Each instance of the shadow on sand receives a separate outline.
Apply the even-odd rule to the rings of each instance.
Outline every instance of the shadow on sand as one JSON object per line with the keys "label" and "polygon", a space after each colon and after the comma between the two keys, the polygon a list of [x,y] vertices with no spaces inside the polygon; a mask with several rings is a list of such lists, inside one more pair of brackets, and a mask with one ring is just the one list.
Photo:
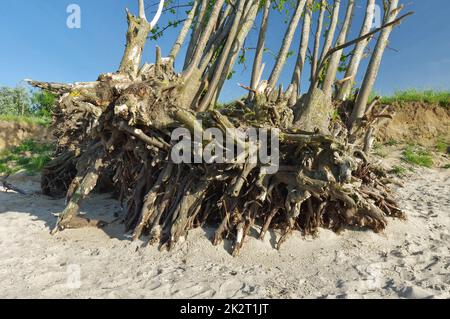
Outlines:
{"label": "shadow on sand", "polygon": [[[23,213],[31,215],[36,219],[44,222],[46,227],[49,231],[55,227],[57,219],[57,214],[61,212],[65,207],[64,199],[54,199],[44,195],[40,191],[40,180],[38,176],[30,176],[18,174],[8,179],[9,182],[27,193],[26,196],[13,191],[7,191],[0,186],[0,214],[7,212]],[[125,212],[118,201],[112,198],[111,194],[103,193],[93,193],[81,203],[80,214],[93,219],[101,220],[110,223],[101,229],[106,235],[113,239],[117,239],[123,241],[131,241],[131,235],[126,233],[122,222]],[[270,244],[275,250],[277,246],[277,235],[273,230],[269,230],[266,235],[269,239]],[[220,246],[231,254],[233,249],[233,240],[229,238],[223,241]],[[211,241],[214,235],[215,228],[206,226],[202,228],[206,238]],[[248,237],[259,238],[259,229],[252,228]],[[144,243],[148,241],[144,237]]]}

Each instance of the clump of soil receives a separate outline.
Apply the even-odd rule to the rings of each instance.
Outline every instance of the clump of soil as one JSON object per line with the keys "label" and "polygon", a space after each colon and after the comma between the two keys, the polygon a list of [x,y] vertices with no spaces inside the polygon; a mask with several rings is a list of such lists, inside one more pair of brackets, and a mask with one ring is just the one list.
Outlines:
{"label": "clump of soil", "polygon": [[418,102],[413,102],[409,103],[396,103],[391,106],[395,109],[395,117],[380,127],[377,136],[380,142],[384,142],[395,141],[401,143],[410,143],[419,144],[428,147],[435,147],[438,142],[443,141],[450,144],[450,107],[446,107]]}

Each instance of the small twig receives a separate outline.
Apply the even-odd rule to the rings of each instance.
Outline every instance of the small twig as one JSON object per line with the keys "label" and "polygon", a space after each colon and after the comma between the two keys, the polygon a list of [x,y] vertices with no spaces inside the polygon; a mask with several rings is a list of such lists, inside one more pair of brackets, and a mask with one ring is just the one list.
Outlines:
{"label": "small twig", "polygon": [[381,97],[380,96],[376,96],[372,102],[367,106],[365,114],[367,115],[365,116],[369,116],[370,113],[371,115],[373,108],[374,110],[374,107],[378,104],[381,99]]}
{"label": "small twig", "polygon": [[339,85],[340,85],[346,82],[354,79],[354,78],[353,74],[352,76],[347,77],[336,81],[336,84]]}
{"label": "small twig", "polygon": [[247,86],[243,84],[237,83],[239,87],[240,86],[242,88],[255,94],[257,93],[257,91],[248,86]]}

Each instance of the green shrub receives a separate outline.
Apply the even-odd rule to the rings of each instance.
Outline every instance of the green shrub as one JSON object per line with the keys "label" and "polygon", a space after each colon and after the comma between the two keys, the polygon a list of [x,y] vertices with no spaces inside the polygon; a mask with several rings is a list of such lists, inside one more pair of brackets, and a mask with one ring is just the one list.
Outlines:
{"label": "green shrub", "polygon": [[433,165],[433,159],[431,155],[428,151],[419,149],[413,146],[409,146],[404,150],[403,155],[403,160],[408,163],[420,166],[431,168]]}
{"label": "green shrub", "polygon": [[439,139],[436,145],[437,152],[438,151],[442,153],[447,153],[447,150],[449,146],[444,140],[440,139]]}
{"label": "green shrub", "polygon": [[422,90],[410,89],[412,90],[407,90],[395,92],[394,95],[381,98],[381,103],[385,104],[389,104],[407,102],[421,102],[425,103],[436,104],[447,107],[450,107],[450,91],[440,91],[426,90]]}
{"label": "green shrub", "polygon": [[34,113],[39,116],[46,117],[51,117],[53,111],[56,104],[57,99],[55,95],[49,92],[41,90],[42,91],[37,91],[32,93],[31,100],[33,107]]}
{"label": "green shrub", "polygon": [[42,116],[43,117],[34,116],[28,115],[30,116],[24,116],[5,114],[1,115],[0,113],[0,121],[14,122],[19,123],[34,124],[43,126],[48,127],[51,123],[51,118]]}
{"label": "green shrub", "polygon": [[0,174],[11,174],[23,170],[28,174],[33,175],[40,172],[47,162],[51,160],[51,155],[53,152],[54,146],[50,144],[41,143],[31,140],[26,140],[19,146],[0,152]]}
{"label": "green shrub", "polygon": [[391,138],[392,139],[389,139],[386,143],[386,145],[391,146],[399,145],[397,144],[399,143],[395,140]]}
{"label": "green shrub", "polygon": [[404,176],[408,170],[403,167],[396,165],[394,166],[393,166],[390,172],[393,174],[397,175],[398,176]]}

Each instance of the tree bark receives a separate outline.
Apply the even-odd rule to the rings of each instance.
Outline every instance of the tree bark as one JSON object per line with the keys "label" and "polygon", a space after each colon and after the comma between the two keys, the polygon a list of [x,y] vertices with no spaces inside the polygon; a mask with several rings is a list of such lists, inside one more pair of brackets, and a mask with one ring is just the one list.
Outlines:
{"label": "tree bark", "polygon": [[149,34],[151,30],[150,24],[145,20],[141,18],[134,16],[129,12],[127,12],[128,25],[128,29],[126,37],[127,41],[125,51],[118,71],[125,74],[129,74],[133,77],[137,75],[141,62],[142,58],[142,54]]}
{"label": "tree bark", "polygon": [[[212,58],[219,52],[222,45],[223,45],[229,34],[234,20],[235,12],[233,13],[229,12],[230,18],[225,22],[220,27],[214,34],[210,40],[206,48],[201,61],[199,70],[202,75],[214,59]],[[231,11],[231,6],[226,7]]]}
{"label": "tree bark", "polygon": [[319,64],[324,60],[325,56],[332,46],[339,18],[339,12],[340,8],[341,0],[334,0],[333,10],[332,13],[331,18],[330,25],[326,33],[326,37]]}
{"label": "tree bark", "polygon": [[331,97],[327,95],[319,88],[312,88],[305,98],[299,99],[296,106],[296,116],[294,124],[295,128],[310,132],[318,131],[322,134],[329,134],[329,124],[331,119],[332,103]]}

